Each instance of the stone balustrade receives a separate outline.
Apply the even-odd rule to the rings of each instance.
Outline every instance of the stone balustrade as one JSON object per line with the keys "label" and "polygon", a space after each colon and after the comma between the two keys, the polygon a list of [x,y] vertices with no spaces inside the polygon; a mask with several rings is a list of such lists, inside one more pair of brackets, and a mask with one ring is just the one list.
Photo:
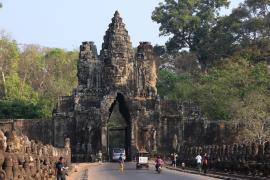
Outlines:
{"label": "stone balustrade", "polygon": [[199,154],[203,155],[207,153],[209,160],[209,168],[215,170],[225,172],[239,173],[251,175],[270,176],[270,142],[266,142],[263,144],[258,144],[254,143],[246,144],[219,145],[197,146],[181,146],[179,149],[179,163],[184,162],[187,167],[196,167],[196,162],[195,157]]}
{"label": "stone balustrade", "polygon": [[61,156],[65,158],[66,162],[66,167],[71,165],[70,158],[71,160],[70,142],[69,138],[65,138],[65,147],[61,148],[56,148],[51,145],[45,144],[40,143],[33,140],[29,140],[27,136],[21,135],[17,135],[15,131],[8,131],[4,132],[0,129],[0,179],[15,180],[32,180],[40,180],[55,179],[55,164]]}

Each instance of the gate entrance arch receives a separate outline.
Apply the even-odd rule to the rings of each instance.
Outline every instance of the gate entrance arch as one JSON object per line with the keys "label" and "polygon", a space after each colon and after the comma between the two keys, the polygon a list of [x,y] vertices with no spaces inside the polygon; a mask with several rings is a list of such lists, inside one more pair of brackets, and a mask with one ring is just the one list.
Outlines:
{"label": "gate entrance arch", "polygon": [[126,153],[126,156],[127,160],[131,160],[131,119],[129,110],[124,97],[121,93],[117,93],[117,95],[115,99],[108,110],[109,111],[109,115],[106,124],[106,142],[107,140],[106,147],[107,155],[108,155],[112,154],[111,153],[112,148],[124,148]]}

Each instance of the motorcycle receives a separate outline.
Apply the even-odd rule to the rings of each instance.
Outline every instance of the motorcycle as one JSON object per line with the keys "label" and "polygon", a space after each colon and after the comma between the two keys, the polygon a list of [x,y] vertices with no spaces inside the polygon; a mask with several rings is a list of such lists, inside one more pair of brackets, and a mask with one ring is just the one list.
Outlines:
{"label": "motorcycle", "polygon": [[162,170],[162,166],[160,165],[156,165],[156,171],[160,174]]}

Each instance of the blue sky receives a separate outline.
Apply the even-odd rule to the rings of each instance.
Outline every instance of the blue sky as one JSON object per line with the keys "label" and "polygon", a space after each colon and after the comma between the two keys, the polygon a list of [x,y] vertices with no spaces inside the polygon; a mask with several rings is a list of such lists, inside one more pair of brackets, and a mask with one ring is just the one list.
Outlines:
{"label": "blue sky", "polygon": [[[115,10],[119,10],[131,38],[134,47],[138,45],[140,41],[149,41],[153,44],[164,44],[167,38],[165,37],[159,37],[158,24],[157,24],[151,20],[151,13],[161,0],[0,0],[3,4],[3,7],[0,11],[0,30],[4,30],[12,36],[18,43],[25,44],[38,44],[49,47],[56,47],[68,49],[77,49],[82,41],[94,41],[98,49],[100,49],[105,32],[110,22]],[[232,0],[231,7],[235,7],[243,0]],[[231,10],[223,10],[222,13],[227,13]]]}

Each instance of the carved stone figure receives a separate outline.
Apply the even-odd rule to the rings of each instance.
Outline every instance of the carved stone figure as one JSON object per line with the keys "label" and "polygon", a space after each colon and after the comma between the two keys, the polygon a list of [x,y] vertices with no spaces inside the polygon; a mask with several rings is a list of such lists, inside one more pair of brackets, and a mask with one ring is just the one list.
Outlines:
{"label": "carved stone figure", "polygon": [[34,140],[31,140],[31,151],[33,154],[37,154],[37,145]]}
{"label": "carved stone figure", "polygon": [[178,150],[177,149],[178,143],[178,139],[176,134],[174,134],[172,145],[174,151]]}
{"label": "carved stone figure", "polygon": [[2,130],[0,130],[0,151],[4,151],[5,153],[7,146],[7,141],[6,143],[7,139]]}
{"label": "carved stone figure", "polygon": [[21,172],[19,170],[19,159],[18,154],[13,154],[12,157],[12,161],[13,165],[12,166],[13,178],[16,179],[18,178],[19,174],[21,174]]}
{"label": "carved stone figure", "polygon": [[152,133],[153,145],[153,151],[156,152],[157,152],[157,140],[156,135],[157,131],[154,129],[152,129]]}
{"label": "carved stone figure", "polygon": [[[30,142],[27,136],[23,135],[17,135],[17,132],[15,130],[11,131],[8,131],[4,134],[0,129],[0,179],[15,180],[30,180],[34,179],[37,180],[41,180],[41,176],[46,179],[55,179],[52,175],[54,172],[54,164],[58,159],[61,155],[67,159],[67,164],[69,167],[70,163],[71,152],[69,144],[69,139],[66,139],[66,146],[62,148],[56,148],[51,145],[45,145],[40,142],[37,143],[33,140]],[[54,150],[57,153],[52,154]]]}
{"label": "carved stone figure", "polygon": [[270,142],[269,141],[265,143],[264,148],[264,157],[265,155],[264,159],[267,161],[269,161],[270,159]]}
{"label": "carved stone figure", "polygon": [[69,149],[70,147],[70,138],[65,138],[65,148]]}
{"label": "carved stone figure", "polygon": [[8,177],[12,179],[13,179],[13,168],[12,170],[13,166],[13,162],[12,155],[10,153],[6,153],[8,154],[5,154],[5,158],[3,166],[3,170],[5,171],[6,175],[6,177]]}
{"label": "carved stone figure", "polygon": [[0,179],[3,179],[4,180],[6,176],[6,174],[4,170],[2,169],[5,159],[5,151],[4,153],[1,149],[0,151]]}

